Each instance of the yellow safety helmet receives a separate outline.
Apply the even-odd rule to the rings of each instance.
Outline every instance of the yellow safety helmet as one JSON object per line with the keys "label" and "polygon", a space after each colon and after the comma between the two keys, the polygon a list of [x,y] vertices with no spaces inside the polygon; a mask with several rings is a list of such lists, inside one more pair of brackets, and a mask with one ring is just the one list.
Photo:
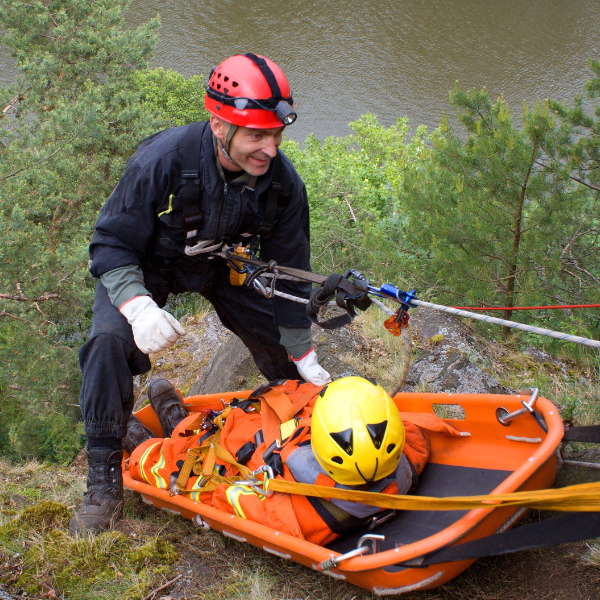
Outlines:
{"label": "yellow safety helmet", "polygon": [[389,394],[375,383],[360,377],[346,377],[335,381],[324,388],[316,402],[312,413],[311,436],[312,450],[323,469],[338,483],[348,485],[359,485],[382,479],[395,471],[401,456],[405,440],[405,431],[398,409]]}

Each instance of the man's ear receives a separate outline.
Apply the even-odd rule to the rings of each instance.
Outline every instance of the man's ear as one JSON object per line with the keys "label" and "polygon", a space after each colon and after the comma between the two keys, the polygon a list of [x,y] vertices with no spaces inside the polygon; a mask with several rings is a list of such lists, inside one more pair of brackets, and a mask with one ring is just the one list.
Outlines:
{"label": "man's ear", "polygon": [[224,142],[226,136],[227,130],[226,132],[225,122],[214,115],[211,115],[210,120],[210,126],[212,131],[216,138],[223,142]]}

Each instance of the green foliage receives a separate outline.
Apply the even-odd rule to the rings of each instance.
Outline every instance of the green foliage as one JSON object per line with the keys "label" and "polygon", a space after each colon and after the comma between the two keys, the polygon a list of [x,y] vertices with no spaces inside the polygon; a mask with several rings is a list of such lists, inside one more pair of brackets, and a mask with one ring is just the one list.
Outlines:
{"label": "green foliage", "polygon": [[50,501],[42,501],[35,505],[27,508],[19,515],[18,521],[21,526],[29,527],[36,531],[49,527],[63,527],[67,525],[72,515],[65,506],[59,503]]}
{"label": "green foliage", "polygon": [[179,556],[173,544],[157,537],[153,537],[142,543],[117,532],[105,532],[97,536],[71,537],[66,530],[71,514],[61,503],[43,501],[26,509],[0,527],[0,554],[21,557],[22,565],[16,571],[17,575],[2,580],[35,595],[52,593],[54,597],[92,600],[98,598],[143,598],[149,590],[158,585],[163,574],[168,573]]}
{"label": "green foliage", "polygon": [[208,120],[209,114],[204,108],[204,99],[203,76],[195,75],[186,80],[183,75],[171,70],[165,70],[159,67],[153,70],[139,71],[136,75],[136,79],[139,86],[142,100],[150,110],[169,126],[177,126],[187,124],[192,122]]}
{"label": "green foliage", "polygon": [[[457,87],[449,98],[457,109],[461,126],[455,132],[444,117],[440,126],[428,139],[422,126],[409,141],[406,119],[387,129],[370,114],[351,124],[354,134],[340,139],[328,138],[322,143],[309,136],[303,151],[292,141],[284,145],[306,183],[309,196],[313,242],[313,267],[319,271],[342,271],[356,266],[376,280],[390,279],[397,284],[418,287],[421,297],[432,295],[449,304],[502,306],[586,303],[600,302],[600,260],[598,194],[590,187],[576,181],[577,160],[564,158],[571,148],[551,102],[524,107],[521,120],[516,119],[502,98],[493,104],[484,90],[464,92]],[[572,327],[576,321],[569,311],[519,314],[518,320],[533,320],[552,328]],[[590,310],[577,319],[579,335],[597,336],[600,325]],[[583,137],[596,135],[580,128],[576,130],[580,144],[588,149],[588,169],[593,154]],[[509,309],[503,316],[514,318]]]}
{"label": "green foliage", "polygon": [[321,143],[312,136],[306,139],[304,151],[294,142],[286,141],[283,148],[295,165],[306,184],[311,212],[312,258],[314,269],[324,271],[343,271],[354,266],[372,274],[383,274],[388,266],[396,280],[402,263],[393,266],[398,248],[396,235],[382,227],[386,219],[403,217],[395,215],[395,194],[402,184],[407,167],[424,151],[425,127],[418,128],[415,137],[408,142],[408,119],[399,119],[396,125],[385,129],[373,114],[368,114],[350,124],[353,134],[339,139],[331,137]]}
{"label": "green foliage", "polygon": [[554,123],[546,105],[537,105],[531,110],[524,110],[524,127],[518,128],[509,109],[501,98],[493,105],[484,90],[464,93],[457,88],[451,96],[467,135],[466,140],[456,135],[445,119],[431,137],[433,149],[422,170],[413,170],[405,182],[403,198],[411,208],[411,220],[405,231],[409,244],[417,249],[419,262],[427,269],[428,279],[464,298],[469,303],[514,306],[518,296],[533,303],[541,301],[540,275],[547,278],[554,265],[551,244],[556,223],[552,219],[553,212],[565,204],[565,193],[537,164],[542,152],[542,140],[553,132]]}
{"label": "green foliage", "polygon": [[[308,137],[304,150],[290,140],[283,145],[306,183],[312,216],[313,268],[324,273],[357,267],[373,279],[418,288],[421,297],[432,295],[447,303],[499,305],[593,303],[600,302],[600,108],[588,116],[579,97],[572,107],[551,101],[526,108],[518,121],[502,99],[492,103],[484,90],[464,92],[456,88],[449,98],[459,114],[460,126],[455,132],[445,119],[430,137],[422,126],[411,136],[406,118],[386,128],[370,113],[351,124],[352,134],[341,139]],[[76,351],[89,331],[94,283],[87,271],[87,248],[98,212],[122,173],[125,162],[143,138],[160,129],[206,118],[201,76],[186,78],[175,72],[148,68],[158,31],[158,19],[133,30],[122,25],[127,0],[96,0],[90,4],[69,0],[0,1],[0,25],[6,33],[3,40],[18,61],[19,75],[14,85],[0,89],[0,281],[0,452],[68,461],[82,441],[76,405],[80,382]],[[520,313],[519,319],[536,319],[541,325],[597,336],[600,324],[592,313]],[[590,62],[594,75],[586,87],[591,98],[600,91],[600,63]],[[178,316],[196,304],[194,297],[172,302]]]}
{"label": "green foliage", "polygon": [[74,0],[34,1],[26,5],[15,0],[0,1],[0,24],[7,32],[4,41],[18,61],[20,72],[18,81],[0,95],[13,101],[0,125],[0,220],[0,408],[3,424],[2,443],[13,452],[65,460],[75,454],[82,434],[73,425],[79,385],[76,349],[89,328],[93,283],[87,272],[87,247],[98,211],[114,185],[128,157],[142,139],[163,125],[141,105],[136,83],[136,71],[149,65],[159,23],[156,19],[134,30],[123,27],[122,11],[127,5],[126,0],[100,0],[88,4]]}

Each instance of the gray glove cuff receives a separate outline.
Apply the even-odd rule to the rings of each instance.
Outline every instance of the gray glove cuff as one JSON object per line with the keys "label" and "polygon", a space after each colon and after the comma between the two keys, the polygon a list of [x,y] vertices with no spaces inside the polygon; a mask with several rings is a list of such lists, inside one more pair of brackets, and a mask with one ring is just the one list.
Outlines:
{"label": "gray glove cuff", "polygon": [[118,308],[131,299],[138,296],[145,296],[150,294],[144,286],[144,278],[142,270],[138,265],[130,264],[113,270],[103,274],[100,279],[107,291],[112,304]]}
{"label": "gray glove cuff", "polygon": [[298,359],[307,354],[313,346],[312,337],[312,332],[310,327],[306,328],[291,328],[279,327],[280,337],[280,344],[285,347],[288,352],[294,359]]}

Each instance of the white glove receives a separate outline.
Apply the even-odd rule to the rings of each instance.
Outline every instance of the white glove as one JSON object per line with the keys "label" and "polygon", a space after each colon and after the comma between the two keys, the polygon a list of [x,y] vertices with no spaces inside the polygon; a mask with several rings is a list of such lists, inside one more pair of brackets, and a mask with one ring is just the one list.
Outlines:
{"label": "white glove", "polygon": [[309,352],[299,359],[292,359],[295,364],[300,375],[305,381],[317,385],[323,385],[331,382],[330,374],[319,365],[317,361],[317,357],[313,347]]}
{"label": "white glove", "polygon": [[159,308],[157,304],[148,296],[137,296],[123,304],[119,309],[132,328],[135,342],[138,348],[145,354],[155,353],[170,347],[186,332],[178,321],[167,312]]}

